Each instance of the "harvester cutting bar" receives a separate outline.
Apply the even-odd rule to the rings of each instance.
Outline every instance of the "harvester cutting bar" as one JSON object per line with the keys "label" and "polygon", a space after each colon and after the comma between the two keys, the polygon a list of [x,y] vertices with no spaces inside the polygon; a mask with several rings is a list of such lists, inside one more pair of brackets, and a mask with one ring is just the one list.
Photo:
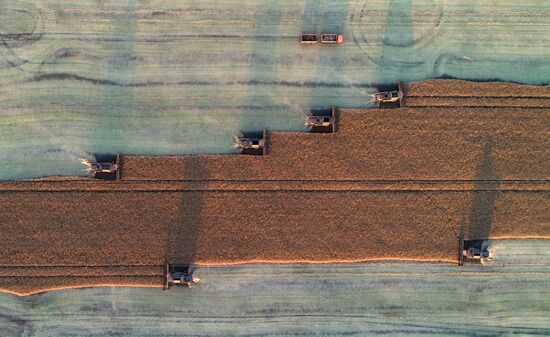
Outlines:
{"label": "harvester cutting bar", "polygon": [[185,286],[190,288],[193,285],[198,284],[201,280],[197,277],[193,277],[193,271],[189,264],[172,264],[166,263],[164,270],[164,283],[163,290],[169,290],[170,286],[177,285]]}

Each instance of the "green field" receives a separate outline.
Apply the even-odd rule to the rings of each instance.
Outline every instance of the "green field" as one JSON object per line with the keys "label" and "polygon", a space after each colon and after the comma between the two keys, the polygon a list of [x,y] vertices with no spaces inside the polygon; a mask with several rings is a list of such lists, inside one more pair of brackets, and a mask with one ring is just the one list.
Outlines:
{"label": "green field", "polygon": [[[91,158],[93,153],[164,154],[231,153],[233,137],[237,132],[261,129],[303,131],[303,116],[312,109],[332,107],[369,107],[374,85],[447,76],[480,80],[496,79],[539,85],[548,83],[550,76],[550,2],[543,0],[465,0],[392,0],[364,1],[293,0],[117,1],[3,0],[0,6],[0,180],[57,175],[84,175],[79,158]],[[347,40],[342,46],[301,46],[297,39],[301,32],[342,32]]]}

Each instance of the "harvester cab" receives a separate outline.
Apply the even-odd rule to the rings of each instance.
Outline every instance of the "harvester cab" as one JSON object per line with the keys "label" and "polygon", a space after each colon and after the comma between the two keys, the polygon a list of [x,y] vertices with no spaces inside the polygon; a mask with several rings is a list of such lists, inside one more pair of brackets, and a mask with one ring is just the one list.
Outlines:
{"label": "harvester cab", "polygon": [[378,91],[374,95],[374,102],[378,104],[379,108],[396,108],[400,107],[402,102],[403,96],[402,86],[400,83],[390,89],[386,88]]}
{"label": "harvester cab", "polygon": [[239,136],[235,137],[235,143],[234,147],[240,149],[242,154],[259,155],[266,155],[266,131],[264,128],[261,133],[241,133]]}
{"label": "harvester cab", "polygon": [[95,157],[96,161],[90,161],[85,159],[81,159],[81,163],[86,166],[85,171],[93,175],[94,178],[99,179],[112,180],[116,180],[120,179],[121,165],[121,156],[119,153],[114,156],[104,155],[96,155]]}
{"label": "harvester cab", "polygon": [[491,259],[489,250],[488,249],[488,242],[485,240],[461,240],[459,249],[460,251],[459,264],[461,265],[466,262],[469,263],[482,264],[486,262]]}
{"label": "harvester cab", "polygon": [[476,248],[472,247],[470,248],[464,252],[465,256],[469,259],[477,259],[481,260],[482,259],[489,258],[489,253],[488,251],[481,248]]}
{"label": "harvester cab", "polygon": [[190,288],[200,282],[200,278],[193,276],[193,270],[189,264],[173,264],[165,263],[165,275],[164,290],[168,290],[172,285],[180,286],[184,286]]}
{"label": "harvester cab", "polygon": [[114,173],[116,172],[118,168],[116,164],[108,162],[91,162],[90,165],[90,172],[95,173]]}
{"label": "harvester cab", "polygon": [[329,110],[322,110],[312,111],[311,115],[306,116],[305,123],[304,123],[307,128],[310,129],[310,132],[321,133],[332,133],[336,132],[337,121],[336,118],[336,108],[334,107]]}

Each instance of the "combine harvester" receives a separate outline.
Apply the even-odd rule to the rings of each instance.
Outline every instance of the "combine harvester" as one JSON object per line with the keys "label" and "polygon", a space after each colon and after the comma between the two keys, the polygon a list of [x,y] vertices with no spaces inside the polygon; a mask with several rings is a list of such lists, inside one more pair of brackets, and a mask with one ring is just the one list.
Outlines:
{"label": "combine harvester", "polygon": [[261,133],[241,133],[239,136],[235,137],[235,143],[234,148],[241,149],[241,154],[256,155],[266,155],[266,144],[267,136],[266,131],[264,128]]}
{"label": "combine harvester", "polygon": [[315,44],[319,43],[324,44],[342,44],[344,41],[344,36],[340,34],[313,34],[307,33],[301,35],[300,43],[308,45],[309,44]]}
{"label": "combine harvester", "polygon": [[332,133],[336,132],[337,124],[337,109],[334,107],[328,111],[324,110],[316,111],[306,117],[304,125],[312,132],[315,133]]}
{"label": "combine harvester", "polygon": [[465,263],[483,264],[491,259],[489,251],[487,249],[487,240],[464,240],[461,238],[459,242],[459,265],[463,265]]}
{"label": "combine harvester", "polygon": [[163,289],[168,290],[172,285],[181,286],[185,286],[190,288],[200,282],[200,278],[192,276],[194,271],[189,264],[172,264],[166,263],[164,270],[164,285]]}
{"label": "combine harvester", "polygon": [[[379,91],[374,94],[374,101],[378,106],[380,108],[397,108],[401,107],[403,96],[402,84],[400,82],[392,88],[385,88]],[[384,90],[389,89],[391,90]]]}
{"label": "combine harvester", "polygon": [[121,172],[121,154],[116,154],[112,160],[107,156],[103,156],[99,155],[95,157],[97,161],[93,162],[85,159],[81,159],[82,164],[86,165],[85,171],[94,175],[92,176],[97,179],[114,180],[119,180]]}

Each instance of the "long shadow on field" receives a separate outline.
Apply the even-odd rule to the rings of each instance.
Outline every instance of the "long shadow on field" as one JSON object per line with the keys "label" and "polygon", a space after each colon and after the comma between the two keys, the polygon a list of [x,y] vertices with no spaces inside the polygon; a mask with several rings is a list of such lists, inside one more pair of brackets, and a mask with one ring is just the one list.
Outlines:
{"label": "long shadow on field", "polygon": [[[481,160],[476,177],[477,184],[475,189],[470,212],[469,226],[467,230],[464,234],[467,239],[486,239],[489,237],[496,200],[498,192],[494,190],[498,185],[501,177],[494,172],[493,160],[492,155],[494,145],[492,138],[488,138],[485,143]],[[491,191],[480,191],[483,187],[489,187]]]}
{"label": "long shadow on field", "polygon": [[[314,33],[318,34],[327,33],[346,34],[346,25],[348,18],[349,1],[311,0],[307,0],[304,9],[304,14],[301,33]],[[311,65],[316,70],[314,79],[312,79],[313,83],[347,83],[341,70],[345,68],[345,60],[348,56],[345,46],[351,42],[344,42],[343,46],[328,46],[324,45],[304,46],[303,48],[313,49],[317,52],[315,61]],[[332,100],[336,99],[335,94],[335,88],[329,88],[321,86],[314,86],[309,91],[309,106],[304,106],[306,112],[316,109],[323,109],[338,105]],[[338,104],[341,107],[356,107],[343,104]]]}
{"label": "long shadow on field", "polygon": [[[106,84],[119,82],[124,83],[130,82],[133,75],[133,71],[130,67],[130,61],[135,54],[135,41],[138,30],[137,15],[135,11],[139,9],[140,6],[130,1],[123,6],[125,12],[114,17],[111,29],[105,32],[105,37],[115,37],[124,36],[126,40],[109,42],[107,46],[109,51],[104,64],[101,64],[102,68],[98,73],[101,74],[101,80],[93,84],[101,89],[103,93],[101,100],[98,100],[98,106],[105,106],[110,118],[98,118],[95,122],[99,125],[95,128],[99,133],[95,138],[99,139],[103,138],[100,133],[110,129],[111,133],[115,130],[123,130],[127,128],[119,117],[118,109],[122,108],[128,108],[131,103],[128,99],[134,96],[133,88],[126,86],[116,86]],[[121,151],[123,145],[116,134],[110,134],[111,141],[117,148],[111,148],[109,152]],[[103,10],[108,7],[102,4],[97,8]]]}
{"label": "long shadow on field", "polygon": [[411,15],[412,9],[412,0],[390,0],[384,38],[383,41],[384,46],[406,48],[414,45],[413,27]]}
{"label": "long shadow on field", "polygon": [[[167,224],[166,233],[165,262],[174,263],[192,263],[198,258],[197,243],[201,229],[204,204],[205,192],[200,190],[202,184],[199,184],[198,191],[189,191],[181,192],[180,201],[176,221],[172,224]],[[185,180],[194,180],[195,182],[208,179],[209,175],[207,168],[200,156],[189,156],[184,168]]]}
{"label": "long shadow on field", "polygon": [[[304,14],[302,28],[302,33],[344,33],[346,23],[348,14],[349,1],[312,0],[307,0],[304,7]],[[335,51],[332,47],[331,51]]]}
{"label": "long shadow on field", "polygon": [[414,66],[415,64],[406,54],[415,43],[411,13],[413,0],[390,0],[388,6],[388,15],[386,19],[386,25],[383,39],[382,40],[382,49],[379,57],[377,63],[381,69],[377,69],[380,73],[376,80],[381,84],[391,84],[388,82],[395,82],[396,74],[399,78],[399,74],[396,70],[400,71],[406,66]]}
{"label": "long shadow on field", "polygon": [[260,83],[275,83],[279,80],[276,73],[278,37],[280,29],[282,14],[279,8],[279,2],[276,0],[272,0],[267,2],[260,2],[256,8],[256,13],[254,17],[254,36],[255,40],[252,49],[250,69],[248,95],[246,99],[246,106],[254,110],[254,114],[247,114],[248,118],[244,119],[240,124],[241,131],[259,131],[252,128],[258,124],[266,124],[261,122],[257,123],[258,119],[265,121],[268,113],[273,111],[272,107],[276,104],[276,90],[268,85],[263,85]]}

